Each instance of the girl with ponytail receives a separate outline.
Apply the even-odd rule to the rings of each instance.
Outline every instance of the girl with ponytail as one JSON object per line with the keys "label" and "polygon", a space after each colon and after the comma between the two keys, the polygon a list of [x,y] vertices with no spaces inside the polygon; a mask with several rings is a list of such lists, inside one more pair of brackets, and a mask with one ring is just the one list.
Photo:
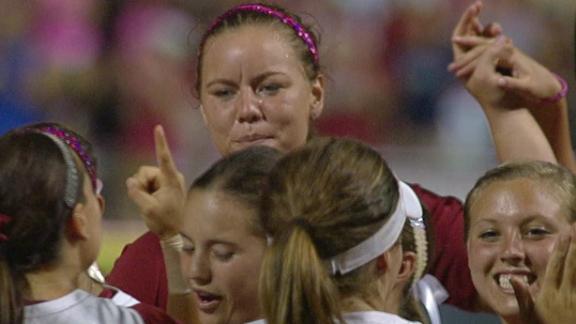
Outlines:
{"label": "girl with ponytail", "polygon": [[80,282],[87,270],[97,257],[101,241],[101,221],[103,210],[103,201],[99,193],[102,185],[96,176],[96,163],[91,154],[90,145],[75,133],[59,125],[45,123],[14,130],[0,137],[0,216],[0,324],[31,323],[140,323],[147,322],[174,323],[166,314],[149,306],[138,304],[131,308],[118,306],[110,299],[100,298],[80,289]]}
{"label": "girl with ponytail", "polygon": [[[263,261],[260,280],[260,298],[266,319],[270,324],[292,323],[411,323],[397,315],[404,312],[403,306],[407,305],[404,295],[414,281],[424,273],[426,260],[426,236],[421,240],[424,228],[422,207],[414,191],[406,184],[396,179],[380,155],[366,146],[350,140],[336,139],[318,139],[281,159],[272,172],[264,195],[260,213],[262,227],[269,237],[270,244]],[[407,233],[412,233],[411,248],[405,249]]]}

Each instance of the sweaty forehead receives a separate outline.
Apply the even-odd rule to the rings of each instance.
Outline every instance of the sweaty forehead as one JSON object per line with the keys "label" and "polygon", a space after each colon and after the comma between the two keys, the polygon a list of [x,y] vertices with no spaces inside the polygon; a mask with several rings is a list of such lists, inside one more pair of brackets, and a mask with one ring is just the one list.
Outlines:
{"label": "sweaty forehead", "polygon": [[184,222],[184,232],[191,237],[202,237],[207,240],[212,239],[234,239],[239,238],[250,233],[250,219],[255,216],[256,211],[249,208],[230,195],[219,191],[203,190],[193,190],[189,195],[186,206],[186,216]]}
{"label": "sweaty forehead", "polygon": [[268,24],[264,25],[249,25],[234,29],[228,30],[209,39],[206,44],[204,50],[202,72],[206,77],[223,72],[223,70],[230,70],[235,68],[239,72],[243,69],[248,69],[256,71],[262,70],[266,68],[297,68],[301,66],[289,39],[286,32],[277,27]]}
{"label": "sweaty forehead", "polygon": [[537,217],[552,218],[557,218],[564,214],[564,208],[556,192],[548,186],[528,179],[516,179],[514,180],[500,181],[489,184],[478,194],[470,209],[473,222],[484,219],[503,220],[516,220],[520,221],[524,218]]}

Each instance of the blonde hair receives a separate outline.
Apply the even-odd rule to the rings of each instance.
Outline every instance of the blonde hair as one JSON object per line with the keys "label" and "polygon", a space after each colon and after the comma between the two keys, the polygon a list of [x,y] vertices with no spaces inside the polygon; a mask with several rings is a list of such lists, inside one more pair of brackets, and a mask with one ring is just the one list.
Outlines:
{"label": "blonde hair", "polygon": [[576,221],[576,176],[564,167],[549,162],[539,161],[522,161],[503,164],[486,172],[482,177],[478,179],[472,190],[468,193],[464,207],[464,216],[465,238],[467,241],[470,224],[470,209],[472,205],[482,193],[486,187],[493,183],[525,178],[539,183],[542,190],[547,192],[555,197],[568,212],[568,219],[571,223]]}

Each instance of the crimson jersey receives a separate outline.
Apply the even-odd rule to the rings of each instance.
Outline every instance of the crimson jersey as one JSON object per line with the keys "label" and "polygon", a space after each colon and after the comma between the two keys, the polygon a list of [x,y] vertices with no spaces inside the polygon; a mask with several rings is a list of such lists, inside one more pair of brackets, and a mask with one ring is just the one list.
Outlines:
{"label": "crimson jersey", "polygon": [[[477,296],[469,272],[467,254],[464,239],[464,222],[462,202],[458,198],[447,196],[440,196],[417,185],[411,184],[412,189],[414,190],[429,213],[431,226],[434,237],[434,250],[432,258],[429,262],[429,273],[435,276],[443,285],[450,295],[446,303],[450,304],[465,310],[472,310]],[[128,293],[144,303],[166,309],[168,292],[166,274],[162,252],[158,237],[151,232],[147,232],[132,243],[126,246],[107,279],[108,283]]]}

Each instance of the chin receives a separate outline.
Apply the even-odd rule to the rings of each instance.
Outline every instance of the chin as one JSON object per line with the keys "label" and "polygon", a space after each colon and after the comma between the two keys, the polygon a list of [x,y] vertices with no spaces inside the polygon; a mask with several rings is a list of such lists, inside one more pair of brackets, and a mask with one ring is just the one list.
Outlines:
{"label": "chin", "polygon": [[490,296],[489,302],[489,306],[492,310],[495,313],[499,316],[505,318],[510,318],[514,317],[519,316],[519,307],[515,296],[506,296],[504,299],[500,296]]}
{"label": "chin", "polygon": [[242,142],[237,142],[233,143],[229,151],[231,151],[228,153],[232,153],[248,148],[248,147],[259,146],[264,146],[273,148],[277,150],[282,151],[279,144],[276,140],[272,139],[263,139],[259,140]]}

